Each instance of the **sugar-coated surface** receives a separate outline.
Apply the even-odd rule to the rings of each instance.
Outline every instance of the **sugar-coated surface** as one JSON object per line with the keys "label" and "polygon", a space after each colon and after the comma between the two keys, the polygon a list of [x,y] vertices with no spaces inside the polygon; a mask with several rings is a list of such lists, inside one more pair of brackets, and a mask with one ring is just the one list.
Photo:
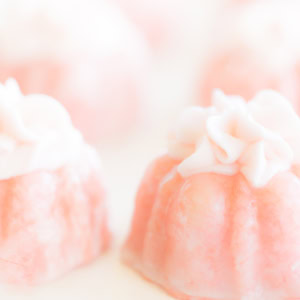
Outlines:
{"label": "sugar-coated surface", "polygon": [[[129,268],[121,263],[118,248],[111,252],[109,252],[95,261],[80,268],[68,273],[55,281],[32,288],[20,288],[5,286],[0,287],[0,299],[11,300],[81,300],[85,298],[89,300],[97,300],[101,299],[110,300],[131,300],[135,299],[140,300],[169,300],[173,299],[154,285],[146,281]],[[113,224],[113,228],[117,236],[118,244],[120,244],[126,233],[132,209],[135,191],[138,183],[150,159],[161,151],[162,140],[150,136],[144,137],[144,134],[138,138],[141,142],[137,143],[132,139],[130,144],[123,145],[119,148],[119,144],[101,147],[101,154],[103,159],[105,172],[108,183],[110,200],[109,204],[113,210],[111,218]],[[120,149],[112,158],[111,151],[116,148]],[[151,141],[150,146],[146,148],[147,142]],[[118,189],[113,188],[118,185]]]}
{"label": "sugar-coated surface", "polygon": [[90,262],[107,249],[110,243],[110,234],[108,228],[106,194],[103,184],[100,169],[100,164],[94,152],[89,149],[82,152],[82,157],[78,162],[69,164],[53,171],[38,171],[0,181],[0,200],[1,210],[0,233],[0,281],[5,283],[23,285],[41,283],[55,279],[75,268]]}
{"label": "sugar-coated surface", "polygon": [[178,162],[163,155],[150,165],[141,184],[137,197],[131,232],[125,246],[124,257],[127,263],[145,276],[184,300],[222,299],[281,300],[289,297],[300,296],[300,241],[300,223],[299,219],[300,211],[299,199],[300,195],[300,179],[291,172],[283,172],[276,175],[268,184],[261,188],[253,188],[241,174],[231,176],[209,173],[201,173],[183,179],[177,171]]}

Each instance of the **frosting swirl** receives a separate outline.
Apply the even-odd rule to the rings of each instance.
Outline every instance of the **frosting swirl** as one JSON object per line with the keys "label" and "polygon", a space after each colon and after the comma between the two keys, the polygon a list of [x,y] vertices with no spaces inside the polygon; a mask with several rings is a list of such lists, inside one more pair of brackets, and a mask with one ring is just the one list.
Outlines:
{"label": "frosting swirl", "polygon": [[224,95],[221,91],[216,90],[213,97],[213,106],[208,108],[194,107],[186,109],[179,120],[170,137],[168,150],[171,157],[182,160],[178,167],[179,173],[185,177],[198,173],[209,172],[231,175],[241,172],[253,187],[262,187],[277,173],[290,169],[292,165],[300,164],[300,119],[286,99],[276,92],[269,90],[258,93],[254,99],[248,103],[240,97]]}
{"label": "frosting swirl", "polygon": [[6,179],[38,170],[47,169],[56,169],[77,158],[82,148],[83,142],[81,135],[72,125],[70,117],[62,105],[50,97],[43,95],[31,95],[25,96],[21,93],[17,84],[14,80],[10,79],[4,85],[0,84],[0,179]]}

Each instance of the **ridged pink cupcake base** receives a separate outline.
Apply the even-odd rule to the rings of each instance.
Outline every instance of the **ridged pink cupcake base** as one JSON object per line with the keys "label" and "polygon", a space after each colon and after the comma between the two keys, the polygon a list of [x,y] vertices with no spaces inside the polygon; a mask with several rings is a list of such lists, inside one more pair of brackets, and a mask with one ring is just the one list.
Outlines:
{"label": "ridged pink cupcake base", "polygon": [[38,171],[6,180],[0,181],[0,282],[15,284],[35,284],[51,280],[79,266],[87,263],[94,259],[108,248],[110,240],[110,235],[107,223],[107,213],[105,203],[105,194],[101,180],[101,176],[97,167],[99,163],[95,154],[88,149],[83,154],[82,158],[77,162],[63,167],[55,171]]}
{"label": "ridged pink cupcake base", "polygon": [[166,156],[156,160],[149,168],[143,180],[137,196],[136,206],[131,231],[123,251],[125,262],[141,273],[147,278],[161,286],[171,294],[181,300],[202,300],[206,299],[239,300],[279,300],[300,298],[300,181],[298,176],[291,172],[278,173],[264,188],[252,188],[241,174],[230,176],[208,173],[204,173],[184,178],[178,174],[176,167],[179,163]]}

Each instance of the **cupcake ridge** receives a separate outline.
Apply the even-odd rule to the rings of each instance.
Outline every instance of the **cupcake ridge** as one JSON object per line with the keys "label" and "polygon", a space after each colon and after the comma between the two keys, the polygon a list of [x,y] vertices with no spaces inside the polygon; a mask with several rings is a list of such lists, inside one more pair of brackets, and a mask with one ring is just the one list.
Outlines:
{"label": "cupcake ridge", "polygon": [[78,130],[73,127],[70,117],[62,105],[52,98],[41,94],[23,96],[16,82],[11,79],[0,87],[0,206],[2,215],[0,222],[0,282],[5,284],[22,285],[34,285],[50,281],[94,260],[109,248],[111,241],[111,234],[108,220],[107,199],[100,158],[95,150],[85,142]]}

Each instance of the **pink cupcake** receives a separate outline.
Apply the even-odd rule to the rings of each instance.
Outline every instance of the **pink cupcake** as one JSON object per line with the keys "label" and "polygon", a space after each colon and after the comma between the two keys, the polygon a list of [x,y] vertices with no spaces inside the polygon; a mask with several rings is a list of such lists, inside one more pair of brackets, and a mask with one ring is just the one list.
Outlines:
{"label": "pink cupcake", "polygon": [[198,96],[198,100],[201,105],[209,105],[213,88],[219,88],[229,94],[241,95],[249,101],[260,89],[273,89],[279,91],[291,100],[295,109],[300,113],[300,91],[299,87],[300,73],[296,68],[300,61],[300,44],[298,38],[300,34],[300,25],[298,14],[300,7],[298,2],[290,0],[286,1],[273,1],[263,0],[250,2],[243,5],[227,8],[223,15],[218,21],[209,54],[202,69]]}
{"label": "pink cupcake", "polygon": [[124,257],[126,262],[145,277],[159,285],[175,297],[183,300],[226,299],[273,300],[296,299],[300,297],[300,143],[300,119],[286,99],[273,91],[262,91],[248,103],[240,97],[227,97],[221,92],[216,92],[212,106],[207,108],[193,107],[184,112],[171,135],[167,154],[155,160],[150,166],[145,175],[137,195],[135,211],[130,234],[124,249]]}
{"label": "pink cupcake", "polygon": [[3,46],[0,50],[0,80],[5,80],[10,77],[16,78],[24,94],[33,93],[45,93],[58,99],[67,109],[70,113],[74,123],[90,141],[96,141],[101,138],[126,132],[139,119],[143,104],[145,71],[148,63],[148,51],[146,43],[143,38],[117,7],[105,0],[98,1],[66,0],[59,1],[41,0],[35,0],[27,1],[14,0],[0,2],[0,42]]}
{"label": "pink cupcake", "polygon": [[105,193],[103,186],[99,160],[94,150],[84,142],[79,132],[73,127],[69,116],[63,107],[53,99],[44,95],[34,95],[22,96],[15,81],[10,80],[0,87],[0,115],[1,123],[0,146],[0,207],[1,215],[0,238],[0,281],[4,283],[21,284],[36,284],[53,279],[79,266],[87,263],[99,256],[109,246],[110,236],[108,229]]}

